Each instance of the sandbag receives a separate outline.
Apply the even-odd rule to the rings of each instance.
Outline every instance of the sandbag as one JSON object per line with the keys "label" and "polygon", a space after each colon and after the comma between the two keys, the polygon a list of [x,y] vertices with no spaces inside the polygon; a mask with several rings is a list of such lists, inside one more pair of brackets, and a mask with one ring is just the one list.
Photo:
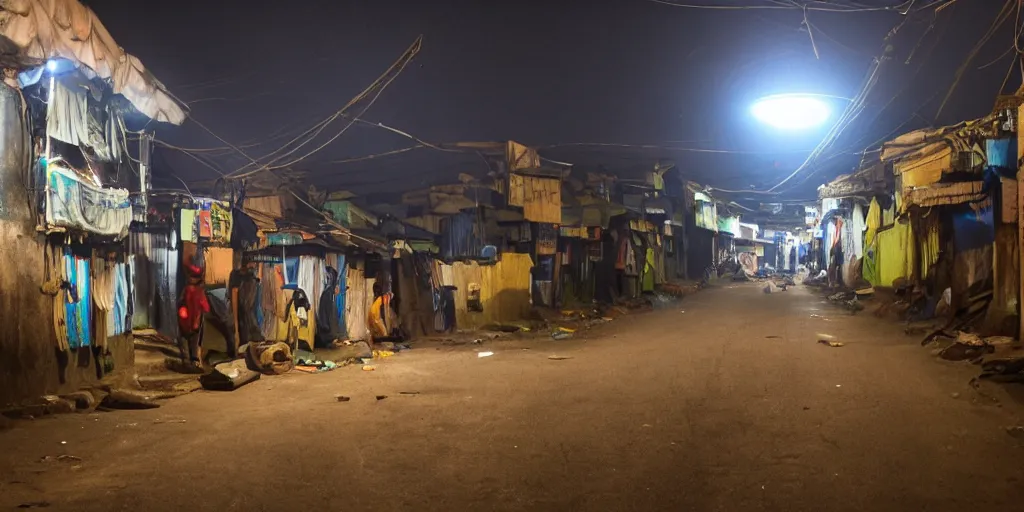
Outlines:
{"label": "sandbag", "polygon": [[290,348],[285,342],[255,341],[247,344],[246,360],[251,368],[268,375],[277,375],[286,373],[292,370],[294,366],[293,356]]}

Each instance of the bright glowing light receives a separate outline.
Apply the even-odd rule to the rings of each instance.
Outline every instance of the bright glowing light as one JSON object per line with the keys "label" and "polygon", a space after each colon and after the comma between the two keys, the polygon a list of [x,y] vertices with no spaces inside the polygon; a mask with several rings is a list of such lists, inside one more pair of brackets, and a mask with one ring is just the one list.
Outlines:
{"label": "bright glowing light", "polygon": [[48,60],[46,66],[48,71],[53,72],[55,72],[58,68],[58,62],[55,60]]}
{"label": "bright glowing light", "polygon": [[764,123],[777,128],[798,130],[820,126],[828,120],[831,114],[831,110],[828,104],[814,95],[789,94],[769,96],[758,100],[752,107],[751,111],[755,118]]}

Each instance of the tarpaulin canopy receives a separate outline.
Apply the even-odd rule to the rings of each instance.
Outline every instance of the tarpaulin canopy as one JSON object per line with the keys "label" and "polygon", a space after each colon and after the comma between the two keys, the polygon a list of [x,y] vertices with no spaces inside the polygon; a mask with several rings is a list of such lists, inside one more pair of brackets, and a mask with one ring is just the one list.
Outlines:
{"label": "tarpaulin canopy", "polygon": [[164,87],[143,65],[140,60],[124,51],[115,41],[93,11],[75,0],[0,0],[0,35],[14,43],[20,51],[26,67],[37,67],[52,58],[64,58],[80,64],[83,72],[109,81],[114,93],[122,95],[138,110],[153,120],[179,125],[185,120],[185,113]]}

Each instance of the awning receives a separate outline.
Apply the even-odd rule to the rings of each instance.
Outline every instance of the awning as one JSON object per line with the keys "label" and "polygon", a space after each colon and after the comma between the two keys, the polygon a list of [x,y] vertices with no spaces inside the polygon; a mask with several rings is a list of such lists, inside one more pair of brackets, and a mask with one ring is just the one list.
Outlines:
{"label": "awning", "polygon": [[865,197],[884,194],[888,192],[891,181],[891,174],[887,173],[885,166],[881,161],[870,166],[864,167],[853,173],[839,176],[828,184],[820,186],[818,190],[819,199],[863,196]]}
{"label": "awning", "polygon": [[9,0],[0,2],[0,34],[19,48],[26,68],[38,67],[51,58],[64,58],[80,64],[84,73],[109,81],[114,93],[124,96],[135,108],[153,120],[179,125],[185,120],[185,113],[160,82],[149,72],[137,58],[125,52],[115,41],[92,10],[75,0]]}
{"label": "awning", "polygon": [[902,208],[904,211],[911,206],[931,207],[945,205],[959,204],[978,201],[986,197],[983,188],[984,183],[980,181],[971,181],[973,182],[945,183],[934,184],[928,187],[909,190],[904,192]]}

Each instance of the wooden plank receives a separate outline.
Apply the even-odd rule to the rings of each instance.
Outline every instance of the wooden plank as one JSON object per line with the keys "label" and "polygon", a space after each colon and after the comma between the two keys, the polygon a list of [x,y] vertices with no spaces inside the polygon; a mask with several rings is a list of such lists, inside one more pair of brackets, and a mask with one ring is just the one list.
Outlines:
{"label": "wooden plank", "polygon": [[1005,178],[1001,178],[1001,222],[1009,224],[1016,223],[1018,218],[1018,186],[1016,180]]}

